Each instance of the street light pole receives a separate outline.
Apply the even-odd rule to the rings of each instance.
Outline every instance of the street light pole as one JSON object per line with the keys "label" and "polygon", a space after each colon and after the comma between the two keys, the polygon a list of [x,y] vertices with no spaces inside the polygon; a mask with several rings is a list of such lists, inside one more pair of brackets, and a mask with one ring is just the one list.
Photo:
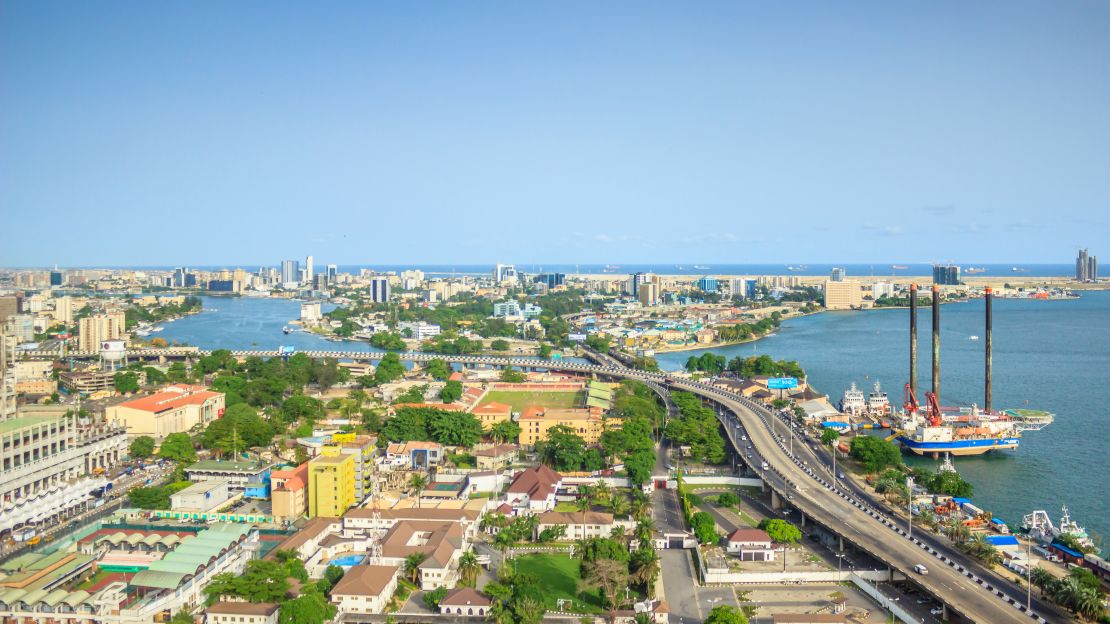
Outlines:
{"label": "street light pole", "polygon": [[913,514],[912,510],[913,502],[913,490],[914,482],[913,477],[907,477],[906,482],[908,493],[908,506],[907,510],[908,514],[908,536],[912,541],[912,530]]}
{"label": "street light pole", "polygon": [[1026,546],[1026,562],[1027,584],[1027,612],[1031,612],[1031,571],[1030,548],[1030,542],[1027,535]]}

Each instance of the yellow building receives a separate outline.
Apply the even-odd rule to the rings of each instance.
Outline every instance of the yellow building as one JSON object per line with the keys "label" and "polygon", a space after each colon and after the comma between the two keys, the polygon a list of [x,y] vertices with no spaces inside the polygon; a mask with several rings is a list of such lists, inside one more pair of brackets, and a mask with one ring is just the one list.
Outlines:
{"label": "yellow building", "polygon": [[117,422],[126,427],[130,437],[149,436],[159,443],[171,433],[188,431],[197,425],[205,425],[223,415],[226,396],[222,393],[209,391],[200,386],[178,384],[165,387],[156,394],[136,398],[107,408],[105,413],[108,421]]}
{"label": "yellow building", "polygon": [[830,310],[840,310],[859,309],[863,304],[863,292],[859,282],[850,280],[842,281],[829,281],[824,282],[824,306]]}
{"label": "yellow building", "polygon": [[566,426],[588,444],[597,444],[606,425],[598,409],[566,409],[544,408],[532,406],[526,409],[519,419],[521,430],[519,441],[522,446],[533,446],[536,442],[547,439],[548,431],[553,427],[561,425]]}
{"label": "yellow building", "polygon": [[473,408],[471,412],[480,422],[484,430],[489,431],[492,426],[497,423],[511,420],[512,408],[510,405],[498,402],[490,402],[484,403]]}
{"label": "yellow building", "polygon": [[103,341],[126,339],[125,322],[125,313],[121,311],[111,311],[106,313],[96,314],[80,319],[78,326],[78,349],[84,351],[94,351],[99,349]]}
{"label": "yellow building", "polygon": [[320,455],[309,462],[308,483],[309,494],[308,513],[310,517],[339,517],[355,504],[355,485],[356,478],[355,459],[352,455],[342,453],[339,446],[324,446]]}

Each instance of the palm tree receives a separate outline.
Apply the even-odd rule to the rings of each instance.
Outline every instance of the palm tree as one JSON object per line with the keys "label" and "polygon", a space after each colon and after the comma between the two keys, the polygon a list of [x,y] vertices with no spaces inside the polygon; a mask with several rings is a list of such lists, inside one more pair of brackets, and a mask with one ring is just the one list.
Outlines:
{"label": "palm tree", "polygon": [[604,481],[599,479],[593,489],[594,490],[595,498],[598,502],[604,503],[610,500],[612,494],[612,490],[608,484]]}
{"label": "palm tree", "polygon": [[575,502],[575,507],[581,514],[581,520],[580,524],[583,525],[583,537],[585,537],[585,514],[591,507],[591,501],[585,497],[580,497]]}
{"label": "palm tree", "polygon": [[651,543],[656,529],[653,520],[649,517],[644,517],[639,520],[635,529],[634,534],[637,540],[640,542],[641,546],[646,543]]}
{"label": "palm tree", "polygon": [[611,530],[610,538],[621,542],[627,544],[628,540],[631,536],[629,535],[627,527],[619,525],[613,527]]}
{"label": "palm tree", "polygon": [[1031,584],[1039,588],[1042,599],[1046,591],[1055,581],[1055,577],[1046,569],[1039,565],[1030,571],[1030,578]]}
{"label": "palm tree", "polygon": [[458,570],[464,585],[471,587],[474,586],[478,575],[480,571],[480,565],[476,556],[473,550],[468,550],[460,556],[458,564]]}
{"label": "palm tree", "polygon": [[417,507],[420,507],[420,498],[419,494],[428,484],[428,479],[423,473],[413,473],[409,480],[408,485],[410,492],[416,496]]}
{"label": "palm tree", "polygon": [[1074,602],[1074,609],[1077,614],[1084,618],[1092,621],[1096,620],[1105,614],[1105,609],[1102,596],[1094,587],[1082,587],[1076,596]]}
{"label": "palm tree", "polygon": [[981,546],[977,555],[980,560],[989,568],[993,568],[997,564],[1001,563],[1002,557],[996,547],[988,542],[984,542],[983,546]]}
{"label": "palm tree", "polygon": [[610,503],[611,511],[615,517],[625,517],[629,514],[630,506],[628,499],[625,496],[617,494],[612,497]]}
{"label": "palm tree", "polygon": [[633,490],[634,493],[630,501],[630,513],[633,518],[640,520],[644,518],[648,508],[648,503],[645,497],[641,493],[638,497],[635,493],[639,490]]}
{"label": "palm tree", "polygon": [[1075,611],[1083,588],[1075,578],[1068,577],[1060,580],[1054,583],[1051,588],[1051,596],[1053,600],[1062,606],[1070,610]]}
{"label": "palm tree", "polygon": [[417,583],[419,572],[419,566],[423,563],[427,556],[426,554],[417,552],[407,556],[404,561],[404,568],[406,573],[414,584]]}

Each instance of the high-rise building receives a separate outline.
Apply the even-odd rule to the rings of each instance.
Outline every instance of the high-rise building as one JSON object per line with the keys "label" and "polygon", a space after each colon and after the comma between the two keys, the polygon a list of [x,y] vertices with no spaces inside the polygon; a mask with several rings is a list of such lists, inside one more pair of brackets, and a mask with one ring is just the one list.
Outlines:
{"label": "high-rise building", "polygon": [[495,283],[500,284],[506,282],[512,282],[517,280],[518,276],[514,265],[508,264],[496,264],[493,273],[493,278]]}
{"label": "high-rise building", "polygon": [[308,255],[306,258],[305,281],[312,284],[314,277],[314,260],[312,255]]}
{"label": "high-rise building", "polygon": [[338,268],[336,264],[327,264],[326,267],[326,275],[330,283],[334,283],[337,277],[338,273]]}
{"label": "high-rise building", "polygon": [[62,286],[64,282],[64,274],[56,269],[52,271],[51,270],[49,280],[50,286]]}
{"label": "high-rise building", "polygon": [[862,291],[858,282],[854,281],[834,281],[830,279],[824,284],[824,306],[830,310],[840,310],[857,309],[862,306]]}
{"label": "high-rise building", "polygon": [[545,284],[549,289],[565,284],[566,275],[563,273],[550,273],[548,274],[542,274],[535,277],[534,282]]}
{"label": "high-rise building", "polygon": [[846,270],[841,267],[834,267],[831,272],[830,280],[834,282],[841,282],[845,280],[846,274]]}
{"label": "high-rise building", "polygon": [[718,282],[716,278],[708,277],[703,277],[696,281],[696,287],[705,292],[717,292],[718,288]]}
{"label": "high-rise building", "polygon": [[956,265],[933,265],[933,283],[936,285],[959,285],[961,282],[960,271],[960,267]]}
{"label": "high-rise building", "polygon": [[186,277],[189,273],[188,269],[183,267],[179,267],[174,270],[172,285],[179,288],[186,287]]}
{"label": "high-rise building", "polygon": [[104,313],[94,314],[80,319],[78,334],[78,349],[82,351],[97,351],[103,341],[120,340],[126,338],[125,327],[125,313],[121,311],[113,311]]}
{"label": "high-rise building", "polygon": [[370,279],[369,290],[371,300],[376,303],[384,303],[389,301],[390,297],[390,286],[389,279],[385,277],[374,277]]}
{"label": "high-rise building", "polygon": [[651,273],[638,272],[629,276],[627,287],[628,294],[638,298],[639,295],[639,288],[641,284],[653,281],[654,277]]}
{"label": "high-rise building", "polygon": [[299,273],[300,271],[299,262],[295,260],[283,260],[281,263],[281,284],[295,284],[299,282]]}
{"label": "high-rise building", "polygon": [[657,305],[659,302],[659,285],[653,281],[639,283],[637,287],[637,297],[642,305],[646,307]]}
{"label": "high-rise building", "polygon": [[1097,257],[1089,255],[1088,249],[1083,249],[1079,251],[1076,262],[1076,280],[1082,282],[1098,280],[1097,263]]}
{"label": "high-rise building", "polygon": [[313,518],[318,517],[339,518],[355,503],[356,481],[355,463],[353,455],[343,454],[338,446],[329,445],[322,448],[320,455],[310,461],[308,473],[309,483],[308,515]]}

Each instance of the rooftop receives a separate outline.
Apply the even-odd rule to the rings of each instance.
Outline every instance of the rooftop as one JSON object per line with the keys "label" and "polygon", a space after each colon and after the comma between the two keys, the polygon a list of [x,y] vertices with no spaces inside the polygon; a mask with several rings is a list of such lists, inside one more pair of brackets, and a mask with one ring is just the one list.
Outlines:
{"label": "rooftop", "polygon": [[177,385],[166,387],[160,392],[121,403],[117,406],[155,413],[165,412],[188,405],[200,405],[214,398],[223,397],[222,393],[209,391],[200,386]]}
{"label": "rooftop", "polygon": [[395,566],[367,565],[355,565],[348,570],[332,590],[332,595],[349,595],[380,596],[394,577],[398,574],[399,568]]}
{"label": "rooftop", "polygon": [[201,460],[187,467],[185,471],[233,472],[252,474],[258,474],[272,467],[272,464],[267,464],[263,462],[235,461],[207,460]]}
{"label": "rooftop", "polygon": [[206,614],[249,615],[256,615],[267,616],[271,615],[280,609],[280,605],[273,603],[225,602],[227,601],[220,601],[208,607],[205,611]]}

